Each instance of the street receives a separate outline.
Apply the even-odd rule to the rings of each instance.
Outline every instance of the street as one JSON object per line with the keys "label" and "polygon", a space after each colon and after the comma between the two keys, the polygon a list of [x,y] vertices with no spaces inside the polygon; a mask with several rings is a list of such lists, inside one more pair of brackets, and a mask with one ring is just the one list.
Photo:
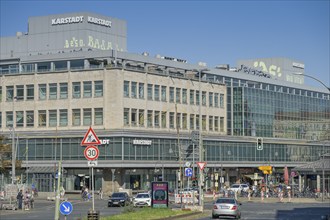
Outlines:
{"label": "street", "polygon": [[[242,219],[259,220],[303,220],[322,220],[321,215],[330,215],[330,206],[329,201],[323,203],[311,200],[307,201],[297,200],[291,203],[286,202],[280,203],[277,200],[261,202],[256,200],[252,202],[242,200]],[[35,207],[34,209],[27,211],[18,210],[14,211],[10,210],[0,210],[0,219],[13,220],[34,220],[38,219],[45,220],[50,220],[54,219],[54,215],[55,201],[49,201],[40,198],[36,200]],[[88,210],[92,210],[92,201],[82,201],[76,198],[69,200],[73,205],[73,210],[71,214],[67,216],[67,220],[79,220],[87,217]],[[95,199],[95,210],[100,212],[100,216],[108,216],[121,213],[124,209],[123,207],[107,207],[107,200],[103,200]],[[204,220],[211,219],[211,211],[213,202],[209,200],[205,201],[204,211],[207,216],[199,219]],[[171,204],[170,207],[180,207],[180,204]],[[65,219],[63,215],[60,214],[60,219]]]}

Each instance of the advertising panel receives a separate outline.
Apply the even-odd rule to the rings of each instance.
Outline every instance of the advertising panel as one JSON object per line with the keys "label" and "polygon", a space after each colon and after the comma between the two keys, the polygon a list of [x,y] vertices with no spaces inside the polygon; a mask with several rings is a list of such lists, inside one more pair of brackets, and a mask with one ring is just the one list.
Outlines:
{"label": "advertising panel", "polygon": [[167,208],[168,206],[168,182],[152,182],[152,202],[151,207],[156,208]]}

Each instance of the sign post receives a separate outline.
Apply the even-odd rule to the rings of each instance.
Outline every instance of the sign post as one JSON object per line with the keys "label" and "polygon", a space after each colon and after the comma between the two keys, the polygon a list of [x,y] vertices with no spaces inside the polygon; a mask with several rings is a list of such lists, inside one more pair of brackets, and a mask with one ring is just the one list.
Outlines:
{"label": "sign post", "polygon": [[97,166],[97,161],[95,161],[99,156],[99,148],[93,145],[101,145],[101,142],[97,136],[91,126],[88,131],[86,133],[81,143],[82,146],[87,146],[84,151],[84,155],[85,157],[88,161],[88,166],[91,167],[92,183],[92,208],[93,214],[95,209],[94,194],[94,174],[93,170],[94,166]]}

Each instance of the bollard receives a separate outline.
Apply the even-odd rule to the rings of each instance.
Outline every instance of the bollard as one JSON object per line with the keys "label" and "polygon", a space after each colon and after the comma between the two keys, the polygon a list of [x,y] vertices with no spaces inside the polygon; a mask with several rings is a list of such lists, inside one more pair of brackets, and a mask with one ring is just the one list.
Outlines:
{"label": "bollard", "polygon": [[99,216],[99,211],[91,210],[90,210],[87,215],[87,220],[99,220],[100,219]]}

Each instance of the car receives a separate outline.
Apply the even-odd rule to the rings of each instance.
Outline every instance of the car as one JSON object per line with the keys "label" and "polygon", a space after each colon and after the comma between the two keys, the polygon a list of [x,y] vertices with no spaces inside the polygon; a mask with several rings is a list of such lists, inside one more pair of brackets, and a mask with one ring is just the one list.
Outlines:
{"label": "car", "polygon": [[212,218],[227,217],[233,217],[237,219],[240,219],[241,217],[241,207],[239,206],[243,205],[236,200],[237,199],[231,198],[220,198],[216,200],[217,201],[213,204],[212,213]]}
{"label": "car", "polygon": [[125,206],[131,204],[131,200],[127,192],[116,192],[109,196],[108,205],[108,207],[117,206]]}
{"label": "car", "polygon": [[138,193],[133,199],[133,206],[136,207],[148,206],[149,208],[151,205],[151,197],[149,193]]}
{"label": "car", "polygon": [[235,184],[231,185],[231,186],[229,190],[236,192],[240,192],[243,191],[247,192],[249,188],[250,187],[246,184]]}

